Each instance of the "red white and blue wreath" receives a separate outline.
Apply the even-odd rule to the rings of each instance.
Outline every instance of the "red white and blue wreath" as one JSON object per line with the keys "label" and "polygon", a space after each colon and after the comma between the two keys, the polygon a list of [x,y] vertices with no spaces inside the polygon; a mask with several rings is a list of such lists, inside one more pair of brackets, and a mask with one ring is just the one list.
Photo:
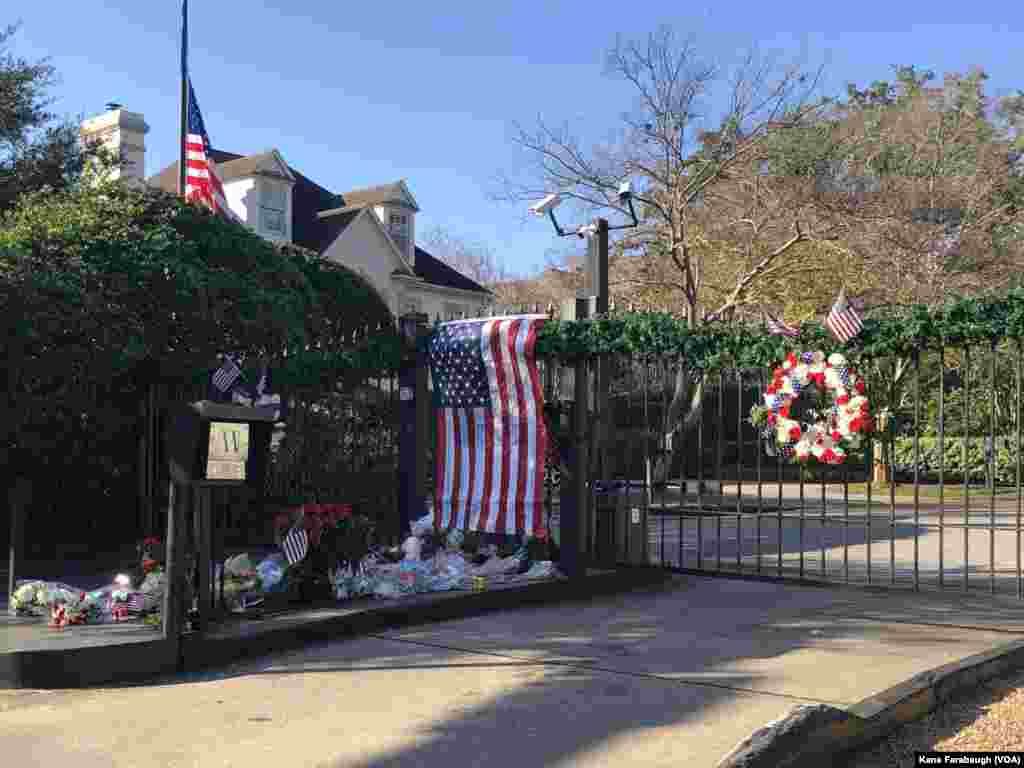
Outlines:
{"label": "red white and blue wreath", "polygon": [[[773,437],[783,456],[799,464],[839,465],[844,463],[851,452],[860,448],[864,436],[870,433],[874,426],[863,380],[848,364],[844,356],[837,353],[827,356],[820,351],[789,354],[783,362],[773,370],[772,379],[764,394],[764,406],[753,408],[751,422],[765,428],[769,440]],[[831,398],[820,420],[813,423],[803,423],[791,417],[791,407],[801,394],[813,387]]]}

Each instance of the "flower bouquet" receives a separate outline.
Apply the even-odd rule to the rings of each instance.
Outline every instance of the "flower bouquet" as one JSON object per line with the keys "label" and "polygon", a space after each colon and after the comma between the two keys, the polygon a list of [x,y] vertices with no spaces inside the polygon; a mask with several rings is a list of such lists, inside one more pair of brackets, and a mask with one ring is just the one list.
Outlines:
{"label": "flower bouquet", "polygon": [[296,600],[307,600],[318,595],[349,593],[347,588],[338,588],[338,572],[360,575],[363,559],[369,554],[373,531],[372,522],[366,516],[354,515],[352,504],[306,502],[280,512],[274,519],[275,542],[280,546],[289,532],[300,525],[307,534],[309,550],[300,568],[298,562],[288,568],[289,586]]}
{"label": "flower bouquet", "polygon": [[61,601],[52,604],[50,614],[50,627],[63,628],[70,625],[78,625],[102,623],[106,617],[107,595],[106,590],[98,590],[89,593],[81,592],[76,595],[62,595]]}
{"label": "flower bouquet", "polygon": [[10,598],[9,613],[14,616],[29,617],[39,617],[46,616],[49,612],[50,600],[49,596],[50,590],[49,585],[42,581],[20,581]]}

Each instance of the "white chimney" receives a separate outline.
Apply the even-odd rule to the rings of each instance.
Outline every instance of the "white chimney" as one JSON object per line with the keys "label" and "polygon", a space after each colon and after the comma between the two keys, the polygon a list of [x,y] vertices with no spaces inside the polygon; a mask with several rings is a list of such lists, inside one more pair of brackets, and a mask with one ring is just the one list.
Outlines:
{"label": "white chimney", "polygon": [[120,178],[136,183],[145,183],[145,135],[150,128],[145,122],[142,114],[127,111],[119,104],[112,103],[107,105],[108,111],[98,116],[83,121],[80,131],[83,142],[98,140],[121,159],[121,167],[112,171],[110,175],[113,179]]}

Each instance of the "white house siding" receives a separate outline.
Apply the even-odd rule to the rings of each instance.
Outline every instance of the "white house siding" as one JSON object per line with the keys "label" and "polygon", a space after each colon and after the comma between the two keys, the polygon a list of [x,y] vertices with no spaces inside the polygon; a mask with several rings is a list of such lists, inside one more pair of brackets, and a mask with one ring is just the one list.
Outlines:
{"label": "white house siding", "polygon": [[399,314],[399,299],[392,283],[392,272],[400,266],[396,254],[387,239],[374,223],[365,216],[361,216],[351,223],[337,240],[328,247],[324,254],[327,259],[352,269],[369,281],[385,301],[393,314]]}
{"label": "white house siding", "polygon": [[394,283],[400,287],[404,301],[401,307],[402,312],[406,311],[405,303],[412,301],[417,304],[417,310],[427,314],[431,321],[438,317],[443,321],[454,315],[465,313],[466,317],[478,317],[489,302],[487,296],[472,292],[447,288],[421,282],[417,283],[399,278],[394,278]]}
{"label": "white house siding", "polygon": [[256,181],[254,177],[231,180],[223,184],[225,197],[232,211],[251,229],[255,231],[258,225],[258,197],[255,189]]}
{"label": "white house siding", "polygon": [[416,214],[412,209],[400,206],[377,205],[371,209],[381,222],[386,230],[390,231],[390,215],[392,211],[406,215],[409,222],[409,234],[410,238],[408,247],[403,255],[410,265],[415,266],[415,243],[416,229],[415,224]]}

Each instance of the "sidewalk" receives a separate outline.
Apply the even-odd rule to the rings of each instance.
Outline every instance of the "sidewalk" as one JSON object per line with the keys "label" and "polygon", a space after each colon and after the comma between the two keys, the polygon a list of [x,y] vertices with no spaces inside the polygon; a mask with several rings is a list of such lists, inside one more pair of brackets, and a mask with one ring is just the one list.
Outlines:
{"label": "sidewalk", "polygon": [[510,611],[425,627],[387,632],[349,642],[331,642],[285,655],[262,657],[215,673],[186,675],[156,685],[50,693],[0,692],[0,737],[14,765],[139,766],[322,766],[364,768],[371,766],[659,766],[712,766],[749,734],[800,704],[821,703],[846,708],[929,669],[1024,638],[1024,608],[1017,600],[828,589],[684,576],[664,587],[576,604]]}

